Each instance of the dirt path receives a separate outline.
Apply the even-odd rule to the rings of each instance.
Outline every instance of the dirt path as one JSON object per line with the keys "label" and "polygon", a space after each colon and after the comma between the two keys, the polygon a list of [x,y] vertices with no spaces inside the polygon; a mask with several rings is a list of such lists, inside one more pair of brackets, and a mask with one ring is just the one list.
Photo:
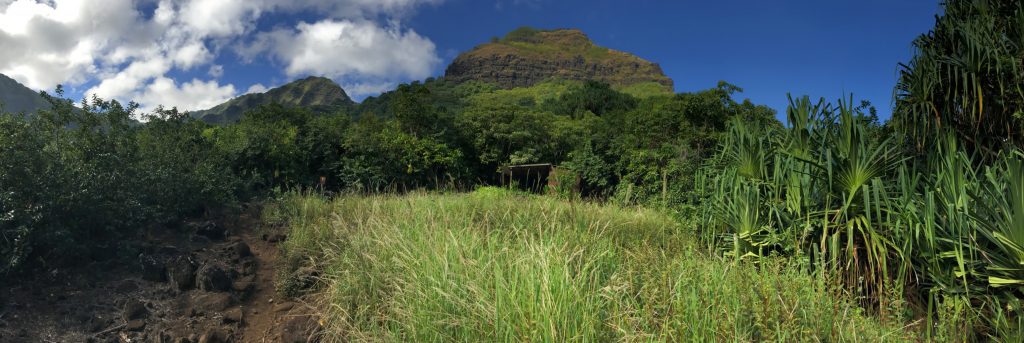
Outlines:
{"label": "dirt path", "polygon": [[240,237],[252,247],[252,253],[258,267],[256,274],[257,281],[252,292],[252,296],[242,305],[248,318],[245,326],[241,335],[241,342],[272,342],[273,330],[277,319],[275,314],[273,301],[276,294],[274,287],[275,283],[275,266],[278,260],[279,249],[271,243],[256,237],[252,229],[240,233]]}
{"label": "dirt path", "polygon": [[210,222],[196,222],[178,230],[164,228],[149,230],[138,238],[122,243],[113,256],[97,256],[97,261],[72,270],[53,270],[19,282],[0,290],[0,342],[143,342],[204,343],[227,342],[311,342],[318,323],[308,307],[280,299],[275,289],[275,278],[279,255],[276,239],[265,240],[256,230],[258,222],[243,214],[226,225]]}
{"label": "dirt path", "polygon": [[276,269],[280,252],[276,244],[257,236],[253,230],[239,234],[242,240],[248,243],[252,249],[252,254],[258,265],[257,281],[250,298],[242,305],[248,318],[240,336],[241,342],[310,342],[309,335],[302,336],[314,328],[309,327],[316,322],[306,315],[310,310],[304,305],[284,299],[275,291]]}

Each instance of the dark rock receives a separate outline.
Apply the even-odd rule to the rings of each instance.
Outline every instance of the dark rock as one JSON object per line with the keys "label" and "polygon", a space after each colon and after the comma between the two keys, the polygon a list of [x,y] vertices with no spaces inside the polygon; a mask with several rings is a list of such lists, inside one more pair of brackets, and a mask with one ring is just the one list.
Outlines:
{"label": "dark rock", "polygon": [[264,234],[263,237],[264,240],[271,243],[284,242],[287,238],[287,236],[283,234],[277,233],[273,233],[275,234]]}
{"label": "dark rock", "polygon": [[132,280],[124,280],[115,287],[115,291],[119,293],[130,293],[136,291],[139,287],[137,283]]}
{"label": "dark rock", "polygon": [[156,249],[156,253],[169,256],[178,255],[182,252],[177,248],[178,247],[168,245],[164,245],[157,248]]}
{"label": "dark rock", "polygon": [[233,303],[233,298],[227,293],[201,293],[193,296],[193,310],[205,314],[209,314],[221,312],[230,307]]}
{"label": "dark rock", "polygon": [[247,293],[251,291],[254,287],[255,283],[255,278],[252,274],[241,278],[232,284],[232,289],[238,292],[243,293]]}
{"label": "dark rock", "polygon": [[150,255],[140,255],[139,261],[142,268],[142,279],[155,282],[162,282],[166,281],[166,268],[163,259],[155,255]]}
{"label": "dark rock", "polygon": [[230,342],[230,335],[226,331],[216,328],[209,328],[199,337],[198,342],[201,343],[226,343]]}
{"label": "dark rock", "polygon": [[295,303],[291,302],[283,302],[285,303],[280,303],[274,306],[274,312],[285,312],[290,310],[294,307]]}
{"label": "dark rock", "polygon": [[130,331],[138,331],[142,330],[145,326],[146,324],[144,320],[140,319],[138,319],[134,320],[128,321],[125,327],[125,330]]}
{"label": "dark rock", "polygon": [[[106,261],[114,259],[117,257],[118,252],[122,250],[114,246],[108,246],[99,247],[90,250],[91,252],[91,259],[94,261]],[[131,256],[130,254],[126,256]]]}
{"label": "dark rock", "polygon": [[127,301],[123,307],[122,318],[126,321],[130,321],[138,319],[142,319],[148,317],[149,312],[144,303],[143,302],[134,299]]}
{"label": "dark rock", "polygon": [[230,310],[229,310],[224,313],[224,323],[243,323],[243,311],[239,308],[235,308]]}
{"label": "dark rock", "polygon": [[241,265],[241,273],[244,275],[252,275],[256,273],[258,266],[257,261],[250,259],[248,260],[244,260]]}
{"label": "dark rock", "polygon": [[232,286],[232,277],[228,272],[227,268],[217,263],[208,263],[199,268],[196,274],[196,287],[201,290],[221,292],[225,292],[230,290]]}
{"label": "dark rock", "polygon": [[317,341],[319,330],[319,325],[315,317],[308,315],[297,315],[295,316],[290,316],[288,320],[281,326],[280,338],[277,342],[292,343],[304,343]]}
{"label": "dark rock", "polygon": [[194,234],[200,236],[208,238],[212,240],[220,240],[225,238],[228,234],[227,230],[219,225],[212,221],[206,221],[204,222],[196,223],[192,224]]}
{"label": "dark rock", "polygon": [[95,316],[90,319],[88,326],[89,332],[94,332],[92,333],[99,332],[105,329],[109,326],[111,322],[109,319],[99,316]]}
{"label": "dark rock", "polygon": [[196,273],[196,267],[190,256],[179,256],[171,261],[167,266],[167,272],[170,283],[179,290],[186,290],[190,289],[195,285]]}
{"label": "dark rock", "polygon": [[[79,311],[81,312],[76,313],[73,315],[73,319],[76,323],[88,325],[91,321],[93,317],[87,312],[83,311]],[[0,322],[0,326],[1,328],[4,324],[1,320]]]}
{"label": "dark rock", "polygon": [[245,243],[240,241],[238,241],[231,244],[229,248],[233,258],[237,258],[239,259],[251,256],[251,250],[249,246]]}
{"label": "dark rock", "polygon": [[173,338],[171,334],[166,331],[163,331],[159,332],[156,338],[157,338],[157,343],[176,343],[177,339]]}

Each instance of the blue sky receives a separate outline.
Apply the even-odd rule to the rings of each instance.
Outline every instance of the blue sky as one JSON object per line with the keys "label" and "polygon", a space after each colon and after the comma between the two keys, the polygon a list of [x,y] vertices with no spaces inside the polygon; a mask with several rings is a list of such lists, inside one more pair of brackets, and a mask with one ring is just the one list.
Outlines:
{"label": "blue sky", "polygon": [[599,45],[625,51],[660,64],[680,92],[707,89],[722,79],[746,89],[740,96],[783,111],[788,93],[835,99],[849,93],[876,104],[883,118],[889,116],[898,63],[910,59],[913,39],[931,28],[940,5],[934,0],[885,1],[727,0],[714,1],[508,0],[109,0],[0,0],[0,71],[35,89],[52,89],[52,85],[64,84],[74,98],[89,94],[140,102],[146,110],[161,104],[192,110],[206,108],[234,96],[273,87],[309,75],[330,76],[358,99],[393,88],[396,84],[443,74],[445,66],[460,52],[521,26],[582,29]]}
{"label": "blue sky", "polygon": [[612,1],[608,0],[564,1],[501,2],[500,8],[492,3],[463,0],[424,10],[409,23],[420,33],[432,38],[441,49],[447,62],[461,51],[522,25],[549,28],[569,27],[583,29],[597,44],[632,53],[660,64],[668,76],[675,81],[677,93],[712,88],[721,79],[744,88],[742,97],[784,111],[787,104],[786,92],[833,100],[852,92],[856,98],[870,100],[884,117],[889,117],[893,87],[897,76],[897,63],[910,60],[913,39],[932,28],[939,6],[937,1],[925,0],[806,1],[802,0],[763,1],[739,0],[700,1]]}

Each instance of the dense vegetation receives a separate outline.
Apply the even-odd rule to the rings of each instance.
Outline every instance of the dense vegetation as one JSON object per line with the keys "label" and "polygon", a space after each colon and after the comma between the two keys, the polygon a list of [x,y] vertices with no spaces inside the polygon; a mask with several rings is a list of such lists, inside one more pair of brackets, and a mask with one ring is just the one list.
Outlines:
{"label": "dense vegetation", "polygon": [[841,285],[884,319],[922,316],[928,323],[928,334],[939,329],[933,318],[956,318],[960,341],[995,339],[1020,342],[1023,326],[1020,299],[1024,278],[1021,262],[1024,254],[1024,156],[1020,144],[1020,83],[1024,70],[1019,57],[1024,10],[1020,3],[992,1],[949,1],[934,30],[914,41],[919,53],[903,70],[899,85],[896,112],[889,126],[880,126],[872,116],[845,99],[833,104],[802,98],[791,100],[785,128],[769,128],[734,121],[719,153],[705,171],[708,199],[702,207],[701,231],[711,245],[737,258],[758,260],[761,256],[781,255],[809,261],[821,276]]}
{"label": "dense vegetation", "polygon": [[[246,112],[237,124],[213,127],[173,110],[159,110],[137,122],[135,106],[95,99],[77,105],[52,97],[53,108],[30,116],[0,114],[0,274],[61,265],[111,251],[117,239],[151,225],[173,226],[181,220],[268,195],[287,195],[267,215],[294,231],[285,252],[293,258],[314,261],[327,272],[330,320],[347,338],[379,337],[418,340],[488,337],[498,340],[545,340],[584,339],[673,340],[693,334],[712,339],[836,340],[874,338],[970,341],[993,339],[1021,341],[1024,280],[1024,153],[1021,149],[1024,5],[1013,2],[950,0],[933,30],[914,41],[918,54],[901,68],[893,120],[881,124],[870,105],[845,98],[832,103],[792,97],[784,126],[767,107],[733,99],[740,89],[727,83],[699,93],[667,94],[654,84],[613,87],[603,83],[554,80],[512,90],[477,81],[455,83],[441,79],[403,85],[394,91],[330,113],[270,104]],[[558,164],[581,183],[577,194],[556,190],[570,202],[487,191],[464,195],[369,196],[364,193],[404,193],[419,189],[463,191],[497,183],[499,166],[546,162]],[[333,200],[282,191],[310,189],[345,195]],[[527,43],[541,32],[515,31],[507,43]],[[575,202],[581,198],[608,203],[600,206]]]}
{"label": "dense vegetation", "polygon": [[[491,85],[473,82],[458,85],[440,80],[405,85],[378,98],[370,98],[356,109],[327,114],[313,113],[304,108],[264,105],[245,113],[238,124],[214,127],[174,110],[159,110],[141,117],[134,106],[94,98],[75,106],[72,101],[48,96],[54,108],[28,116],[0,115],[0,214],[0,248],[4,274],[26,266],[47,267],[118,249],[102,249],[148,225],[174,226],[184,217],[207,214],[277,189],[314,188],[329,192],[467,188],[496,182],[499,165],[546,162],[565,165],[581,172],[589,194],[608,197],[624,186],[630,189],[625,201],[637,204],[654,198],[677,202],[685,201],[691,172],[710,151],[730,118],[741,116],[771,122],[773,113],[766,108],[731,100],[735,88],[727,85],[700,93],[635,98],[599,83],[552,81],[529,88],[499,90]],[[670,189],[645,182],[664,179],[672,182]]]}
{"label": "dense vegetation", "polygon": [[511,342],[518,341],[566,342],[571,341],[914,341],[914,333],[901,328],[902,323],[882,324],[867,315],[852,301],[836,294],[795,260],[768,257],[758,265],[739,264],[714,256],[698,245],[692,229],[660,211],[561,201],[553,197],[519,194],[496,188],[482,188],[472,193],[448,194],[416,193],[404,196],[346,196],[334,199],[289,193],[264,211],[268,223],[290,223],[289,239],[282,249],[290,260],[314,261],[322,271],[326,335],[328,341],[450,342],[473,341]]}

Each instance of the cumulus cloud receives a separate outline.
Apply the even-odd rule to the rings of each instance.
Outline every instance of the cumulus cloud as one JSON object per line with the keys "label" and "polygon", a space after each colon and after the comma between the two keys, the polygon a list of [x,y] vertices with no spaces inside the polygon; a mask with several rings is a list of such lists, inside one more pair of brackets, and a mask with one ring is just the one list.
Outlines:
{"label": "cumulus cloud", "polygon": [[137,102],[145,104],[162,104],[169,107],[204,109],[213,107],[233,97],[237,94],[233,85],[220,86],[216,81],[203,81],[194,79],[179,86],[174,80],[164,77],[157,77],[138,95]]}
{"label": "cumulus cloud", "polygon": [[435,44],[411,30],[405,30],[393,25],[382,27],[371,21],[325,20],[314,23],[299,23],[295,29],[280,29],[260,35],[255,43],[247,50],[248,54],[268,51],[285,65],[285,71],[288,76],[319,75],[335,78],[352,78],[366,81],[354,83],[348,91],[356,96],[379,92],[382,84],[391,84],[382,80],[417,79],[429,76],[440,60],[437,56]]}
{"label": "cumulus cloud", "polygon": [[217,78],[223,76],[224,71],[223,66],[219,65],[214,65],[209,68],[207,74],[212,77]]}
{"label": "cumulus cloud", "polygon": [[354,97],[359,97],[374,94],[379,94],[395,88],[397,84],[393,82],[376,82],[368,81],[370,82],[350,83],[345,83],[341,85],[348,95]]}
{"label": "cumulus cloud", "polygon": [[245,93],[246,94],[261,93],[265,92],[269,89],[268,88],[262,84],[258,83],[256,83],[249,87]]}
{"label": "cumulus cloud", "polygon": [[[225,47],[233,47],[246,60],[269,58],[281,62],[284,74],[293,77],[309,74],[329,76],[362,91],[379,90],[382,84],[392,85],[400,80],[429,76],[438,62],[434,44],[414,31],[402,28],[400,22],[419,6],[438,3],[444,0],[148,0],[0,0],[0,72],[36,89],[51,89],[58,84],[91,86],[86,93],[108,98],[137,101],[147,110],[161,104],[187,110],[204,109],[236,94],[235,85],[220,83],[224,66],[215,64]],[[313,22],[278,23],[272,31],[260,32],[257,24],[261,17],[274,12],[313,14]],[[182,82],[174,80],[172,75],[197,69],[211,79]]]}

